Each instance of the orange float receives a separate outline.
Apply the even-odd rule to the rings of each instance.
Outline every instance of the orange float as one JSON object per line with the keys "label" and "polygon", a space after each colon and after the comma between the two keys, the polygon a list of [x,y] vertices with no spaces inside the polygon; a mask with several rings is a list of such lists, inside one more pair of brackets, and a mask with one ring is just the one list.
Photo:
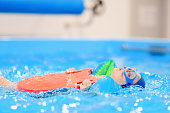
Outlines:
{"label": "orange float", "polygon": [[20,91],[29,92],[39,93],[41,91],[47,91],[57,89],[57,88],[72,87],[79,89],[80,89],[80,84],[86,79],[90,79],[91,82],[94,83],[99,79],[91,76],[89,75],[92,73],[92,69],[90,68],[86,68],[88,69],[84,69],[72,72],[62,73],[57,73],[49,74],[45,75],[33,76],[29,78],[24,79],[19,82],[18,81],[17,87]]}

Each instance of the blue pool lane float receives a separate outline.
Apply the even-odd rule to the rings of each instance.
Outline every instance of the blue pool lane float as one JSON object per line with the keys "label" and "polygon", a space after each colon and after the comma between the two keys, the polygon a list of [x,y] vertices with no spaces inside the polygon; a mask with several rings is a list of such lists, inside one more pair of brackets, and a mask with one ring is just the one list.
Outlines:
{"label": "blue pool lane float", "polygon": [[0,0],[0,12],[3,13],[23,13],[40,14],[81,14],[84,10],[84,0]]}

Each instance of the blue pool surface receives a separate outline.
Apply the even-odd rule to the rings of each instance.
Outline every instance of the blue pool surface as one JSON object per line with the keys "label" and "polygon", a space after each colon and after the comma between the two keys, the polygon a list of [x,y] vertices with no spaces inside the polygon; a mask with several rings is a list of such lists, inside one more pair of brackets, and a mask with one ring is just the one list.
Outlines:
{"label": "blue pool surface", "polygon": [[[166,113],[170,113],[170,96],[169,98],[170,90],[169,86],[170,78],[170,52],[168,52],[170,49],[170,42],[166,41],[156,41],[152,42],[152,41],[145,42],[141,41],[0,41],[0,76],[3,76],[11,81],[15,83],[25,78],[30,77],[34,75],[40,75],[64,71],[69,68],[74,67],[78,70],[78,69],[89,68],[95,68],[99,64],[111,59],[116,62],[117,67],[121,67],[128,66],[137,68],[137,72],[145,73],[144,79],[146,80],[146,88],[142,91],[137,88],[132,87],[127,89],[122,89],[119,93],[115,95],[101,94],[96,94],[90,93],[86,91],[85,92],[74,89],[71,89],[64,93],[60,93],[53,96],[48,97],[44,98],[36,98],[31,96],[35,94],[33,94],[17,91],[9,90],[3,87],[0,87],[0,113],[53,113],[51,112],[58,113],[121,113]],[[148,51],[151,46],[165,47],[167,51],[164,52],[160,52]],[[121,45],[127,45],[133,50],[123,50]]]}

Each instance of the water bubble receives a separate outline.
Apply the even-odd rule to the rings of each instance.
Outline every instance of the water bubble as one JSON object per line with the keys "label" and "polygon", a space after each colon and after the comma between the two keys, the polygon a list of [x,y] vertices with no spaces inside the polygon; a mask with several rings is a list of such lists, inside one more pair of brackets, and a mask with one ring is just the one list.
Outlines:
{"label": "water bubble", "polygon": [[51,110],[52,112],[56,109],[55,108],[54,106],[51,106]]}
{"label": "water bubble", "polygon": [[69,113],[68,107],[65,103],[62,107],[62,113]]}
{"label": "water bubble", "polygon": [[21,75],[21,72],[19,71],[17,71],[17,75]]}
{"label": "water bubble", "polygon": [[43,109],[41,109],[41,112],[44,113],[46,111]]}
{"label": "water bubble", "polygon": [[51,99],[49,99],[49,102],[52,103],[54,101]]}
{"label": "water bubble", "polygon": [[41,105],[41,102],[38,102],[38,105]]}
{"label": "water bubble", "polygon": [[46,102],[45,101],[41,104],[44,106],[46,106]]}
{"label": "water bubble", "polygon": [[138,100],[143,101],[143,99],[141,98]]}
{"label": "water bubble", "polygon": [[15,97],[13,97],[15,103],[16,101],[17,103],[17,98]]}
{"label": "water bubble", "polygon": [[138,107],[136,110],[138,112],[140,112],[144,109],[142,107]]}
{"label": "water bubble", "polygon": [[144,72],[144,74],[150,75],[150,73],[148,72]]}
{"label": "water bubble", "polygon": [[58,99],[53,99],[53,102],[56,102],[57,100]]}
{"label": "water bubble", "polygon": [[105,94],[105,97],[108,98],[109,96],[109,94]]}
{"label": "water bubble", "polygon": [[130,111],[130,113],[137,113],[134,111]]}
{"label": "water bubble", "polygon": [[18,106],[16,105],[14,105],[10,107],[11,109],[16,110]]}
{"label": "water bubble", "polygon": [[68,107],[76,107],[81,104],[79,103],[73,103],[68,105],[70,106]]}
{"label": "water bubble", "polygon": [[135,103],[134,106],[137,106],[138,104],[139,103]]}
{"label": "water bubble", "polygon": [[141,98],[139,99],[137,99],[136,102],[143,101],[143,99]]}
{"label": "water bubble", "polygon": [[78,97],[73,98],[78,101],[80,101],[80,98]]}
{"label": "water bubble", "polygon": [[16,70],[16,66],[13,66],[12,69],[14,73]]}
{"label": "water bubble", "polygon": [[25,66],[25,70],[29,70],[28,66],[26,64]]}
{"label": "water bubble", "polygon": [[139,102],[141,100],[137,99],[136,102]]}
{"label": "water bubble", "polygon": [[168,95],[164,95],[164,98],[168,98]]}
{"label": "water bubble", "polygon": [[115,102],[110,102],[112,103],[109,105],[114,106],[117,104]]}
{"label": "water bubble", "polygon": [[165,101],[165,105],[168,105],[170,101]]}
{"label": "water bubble", "polygon": [[168,110],[170,110],[170,106],[168,106]]}
{"label": "water bubble", "polygon": [[4,99],[8,98],[7,97],[7,94],[5,94]]}
{"label": "water bubble", "polygon": [[148,99],[150,97],[145,97],[145,99]]}
{"label": "water bubble", "polygon": [[25,108],[28,106],[24,105],[22,106]]}
{"label": "water bubble", "polygon": [[122,111],[122,108],[120,107],[117,108],[118,111]]}

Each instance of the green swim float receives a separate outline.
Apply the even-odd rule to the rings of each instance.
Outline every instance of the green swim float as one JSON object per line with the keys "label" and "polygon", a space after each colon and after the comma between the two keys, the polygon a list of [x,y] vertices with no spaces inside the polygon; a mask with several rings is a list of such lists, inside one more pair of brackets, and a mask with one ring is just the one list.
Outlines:
{"label": "green swim float", "polygon": [[113,60],[110,60],[108,61],[102,65],[99,65],[96,70],[98,71],[94,74],[97,75],[102,75],[111,76],[112,73],[115,66],[115,64]]}

